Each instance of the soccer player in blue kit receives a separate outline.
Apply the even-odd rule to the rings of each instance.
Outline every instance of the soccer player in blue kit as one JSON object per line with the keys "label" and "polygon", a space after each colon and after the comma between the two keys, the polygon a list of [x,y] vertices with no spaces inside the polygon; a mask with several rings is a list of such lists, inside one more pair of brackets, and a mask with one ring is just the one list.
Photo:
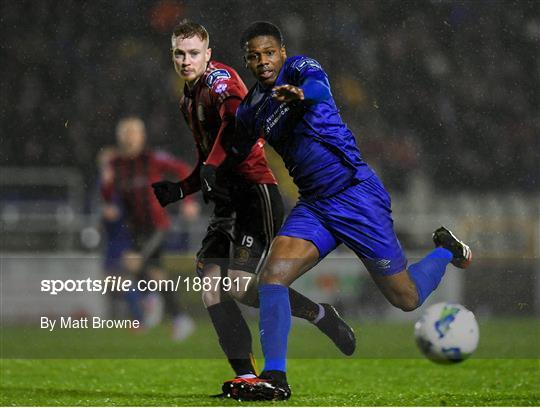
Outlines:
{"label": "soccer player in blue kit", "polygon": [[280,154],[300,193],[300,199],[289,215],[273,242],[259,281],[261,343],[265,359],[265,368],[257,379],[229,381],[224,384],[223,391],[232,398],[244,400],[286,400],[292,395],[286,377],[287,342],[291,321],[288,286],[342,243],[351,248],[364,264],[378,287],[391,304],[405,311],[411,311],[420,306],[440,282],[449,263],[465,269],[471,260],[471,249],[442,226],[432,234],[436,248],[420,261],[409,266],[393,228],[390,197],[378,177],[361,156],[353,135],[341,119],[331,93],[328,77],[318,62],[305,56],[287,57],[280,30],[269,22],[255,22],[242,34],[241,45],[245,53],[245,65],[258,80],[237,110],[237,130],[229,145],[231,154],[242,160],[261,136]]}

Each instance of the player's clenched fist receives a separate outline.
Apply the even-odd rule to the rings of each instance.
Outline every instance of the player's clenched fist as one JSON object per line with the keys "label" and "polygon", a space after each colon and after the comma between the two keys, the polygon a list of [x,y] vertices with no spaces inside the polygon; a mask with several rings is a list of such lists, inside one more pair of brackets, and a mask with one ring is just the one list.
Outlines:
{"label": "player's clenched fist", "polygon": [[153,191],[161,206],[164,207],[169,204],[177,201],[184,198],[184,194],[182,189],[180,183],[171,182],[166,180],[158,182],[152,184]]}

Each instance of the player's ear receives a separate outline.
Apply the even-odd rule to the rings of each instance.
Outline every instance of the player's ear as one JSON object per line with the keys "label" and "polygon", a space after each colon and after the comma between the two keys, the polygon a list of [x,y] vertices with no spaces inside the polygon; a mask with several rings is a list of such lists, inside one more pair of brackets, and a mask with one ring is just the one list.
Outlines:
{"label": "player's ear", "polygon": [[206,56],[205,56],[206,58],[205,59],[207,63],[209,62],[211,58],[212,50],[213,49],[209,48],[206,51]]}
{"label": "player's ear", "polygon": [[280,49],[280,53],[283,59],[286,59],[287,57],[286,51],[286,47],[284,46],[283,45]]}

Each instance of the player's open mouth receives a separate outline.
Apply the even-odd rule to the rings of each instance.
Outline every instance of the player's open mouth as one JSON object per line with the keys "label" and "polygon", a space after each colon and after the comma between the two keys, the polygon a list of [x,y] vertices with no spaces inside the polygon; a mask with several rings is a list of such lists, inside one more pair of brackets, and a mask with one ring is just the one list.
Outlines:
{"label": "player's open mouth", "polygon": [[269,70],[263,70],[265,71],[260,71],[258,74],[259,78],[264,79],[268,79],[272,77],[273,75],[273,71]]}

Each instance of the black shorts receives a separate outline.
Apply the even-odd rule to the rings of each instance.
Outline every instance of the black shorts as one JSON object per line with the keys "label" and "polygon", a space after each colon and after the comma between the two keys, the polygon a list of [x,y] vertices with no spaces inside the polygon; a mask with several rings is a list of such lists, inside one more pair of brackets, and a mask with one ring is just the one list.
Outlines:
{"label": "black shorts", "polygon": [[231,205],[217,204],[211,219],[201,248],[197,255],[197,272],[200,276],[204,266],[211,263],[221,266],[224,272],[228,269],[244,271],[257,274],[261,267],[272,241],[282,224],[284,213],[282,198],[277,185],[269,184],[252,184],[231,193]]}

